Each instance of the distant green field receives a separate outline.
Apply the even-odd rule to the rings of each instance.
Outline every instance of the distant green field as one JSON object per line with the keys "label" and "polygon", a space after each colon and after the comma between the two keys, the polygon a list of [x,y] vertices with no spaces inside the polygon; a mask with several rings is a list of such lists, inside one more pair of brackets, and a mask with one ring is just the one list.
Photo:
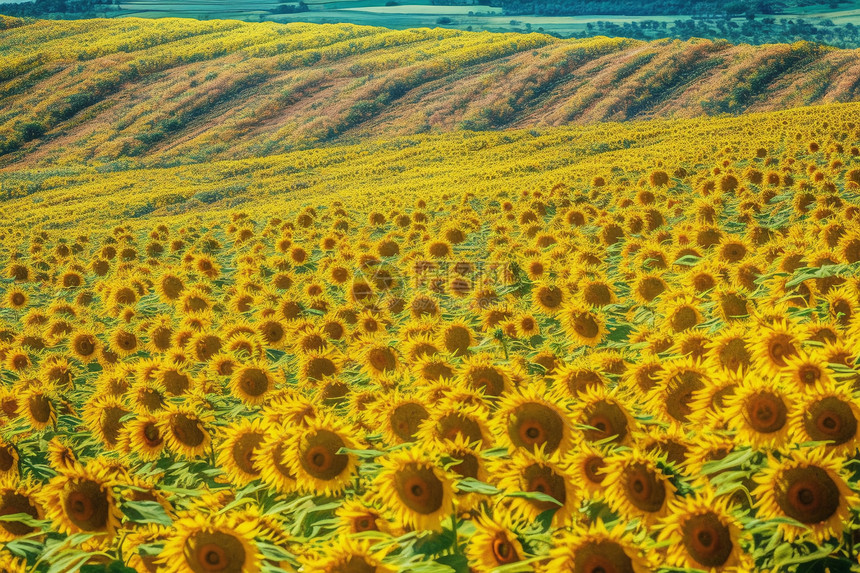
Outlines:
{"label": "distant green field", "polygon": [[[505,15],[500,8],[484,6],[434,6],[430,0],[409,0],[394,6],[386,6],[386,0],[353,0],[343,1],[305,0],[310,11],[282,14],[271,13],[282,3],[276,0],[195,0],[180,3],[164,0],[120,0],[119,4],[95,15],[107,17],[184,17],[202,19],[233,19],[247,21],[305,22],[318,23],[349,23],[398,29],[425,27],[441,27],[480,31],[508,32],[513,31],[539,31],[555,33],[565,36],[595,32],[597,22],[610,22],[622,27],[626,24],[649,21],[671,26],[676,21],[689,19],[688,15],[652,16],[611,16],[605,15],[575,16]],[[828,19],[839,27],[851,23],[860,26],[860,0],[842,2],[835,10],[825,3],[791,8],[793,13],[770,16],[777,19],[789,19],[819,25]],[[746,22],[744,17],[732,19],[730,25],[737,27]],[[716,28],[705,37],[725,37]],[[656,30],[644,38],[660,37],[661,32]],[[793,41],[798,38],[788,37],[785,41]],[[609,35],[620,34],[617,30]],[[759,19],[768,16],[758,15]]]}

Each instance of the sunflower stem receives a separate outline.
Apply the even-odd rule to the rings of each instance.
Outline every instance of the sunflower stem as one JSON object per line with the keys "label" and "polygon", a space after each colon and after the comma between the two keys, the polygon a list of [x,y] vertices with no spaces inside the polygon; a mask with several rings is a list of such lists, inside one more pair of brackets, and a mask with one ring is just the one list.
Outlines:
{"label": "sunflower stem", "polygon": [[457,556],[462,554],[459,542],[457,522],[458,521],[456,511],[454,511],[451,516],[452,526],[452,530],[454,537],[454,551]]}

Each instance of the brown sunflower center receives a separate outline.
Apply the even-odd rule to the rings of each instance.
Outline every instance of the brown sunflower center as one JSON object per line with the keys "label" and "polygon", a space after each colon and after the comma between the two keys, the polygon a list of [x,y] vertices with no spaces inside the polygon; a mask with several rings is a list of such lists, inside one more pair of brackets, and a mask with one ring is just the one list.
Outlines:
{"label": "brown sunflower center", "polygon": [[390,417],[390,425],[392,430],[397,437],[404,442],[408,442],[413,440],[421,422],[428,417],[428,412],[422,405],[415,402],[407,402],[395,408]]}
{"label": "brown sunflower center", "polygon": [[812,524],[824,522],[830,518],[837,512],[840,502],[840,493],[837,485],[824,469],[814,466],[798,468],[792,468],[784,472],[782,482],[777,486],[776,497],[777,503],[784,513],[790,517],[805,524]]}
{"label": "brown sunflower center", "polygon": [[395,488],[401,501],[410,509],[422,515],[429,515],[439,510],[443,506],[444,490],[443,484],[431,469],[413,463],[407,465],[395,473]]}
{"label": "brown sunflower center", "polygon": [[575,551],[573,573],[634,573],[633,562],[619,544],[608,540],[591,541]]}
{"label": "brown sunflower center", "polygon": [[255,452],[263,440],[263,436],[261,433],[251,432],[241,436],[234,442],[231,452],[233,460],[242,472],[252,475],[259,475],[260,471],[254,464],[253,460]]}
{"label": "brown sunflower center", "polygon": [[557,450],[563,438],[564,426],[561,416],[551,407],[539,403],[526,403],[517,407],[511,416],[508,428],[508,435],[515,446],[533,450],[534,446],[545,445],[544,451],[549,454]]}
{"label": "brown sunflower center", "polygon": [[527,467],[523,474],[526,486],[524,491],[542,493],[548,495],[559,502],[558,504],[548,501],[530,500],[530,503],[541,512],[552,509],[558,509],[560,503],[563,507],[567,500],[567,496],[566,485],[563,477],[558,475],[549,467],[536,463]]}
{"label": "brown sunflower center", "polygon": [[83,531],[103,531],[107,529],[109,516],[109,501],[106,492],[99,483],[92,480],[85,479],[68,482],[62,499],[64,512],[70,521]]}
{"label": "brown sunflower center", "polygon": [[643,463],[634,463],[623,471],[623,484],[627,498],[635,507],[644,512],[658,512],[662,507],[666,497],[666,491],[664,483],[658,477],[656,472]]}
{"label": "brown sunflower center", "polygon": [[3,446],[0,446],[0,472],[4,473],[9,471],[15,466],[16,459],[11,445],[7,445]]}
{"label": "brown sunflower center", "polygon": [[151,421],[145,422],[145,424],[141,433],[146,446],[152,448],[160,446],[163,442],[161,435],[155,422]]}
{"label": "brown sunflower center", "polygon": [[503,532],[499,532],[492,541],[492,552],[496,562],[500,565],[516,562],[520,560],[515,547]]}
{"label": "brown sunflower center", "polygon": [[183,550],[186,563],[194,573],[242,573],[247,558],[246,551],[240,539],[233,535],[218,531],[213,532],[201,531],[194,534],[187,540]]}
{"label": "brown sunflower center", "polygon": [[783,428],[787,421],[787,407],[779,396],[769,391],[764,391],[750,397],[746,405],[746,409],[747,419],[751,427],[756,431],[762,433],[771,433],[776,432]]}
{"label": "brown sunflower center", "polygon": [[[38,512],[31,499],[27,496],[13,491],[7,490],[0,498],[0,516],[5,516],[17,514],[26,514],[35,519],[38,519]],[[35,528],[19,521],[0,521],[0,528],[15,536],[21,536],[32,532]]]}
{"label": "brown sunflower center", "polygon": [[605,466],[604,460],[599,456],[594,455],[585,460],[583,467],[586,478],[591,482],[596,484],[600,484],[605,480],[605,475],[601,471]]}
{"label": "brown sunflower center", "polygon": [[796,349],[790,335],[783,333],[777,333],[769,339],[767,348],[769,357],[772,363],[780,367],[786,367],[785,358],[796,354]]}
{"label": "brown sunflower center", "polygon": [[690,517],[683,523],[683,542],[689,554],[700,564],[706,567],[718,567],[723,565],[729,558],[733,549],[733,545],[729,529],[714,513],[710,512]]}
{"label": "brown sunflower center", "polygon": [[353,520],[353,532],[373,531],[377,531],[378,529],[376,525],[375,517],[365,515],[367,516],[360,516]]}
{"label": "brown sunflower center", "polygon": [[614,403],[602,400],[595,403],[585,410],[581,423],[592,428],[583,430],[586,440],[594,442],[607,439],[614,436],[613,442],[621,442],[628,434],[628,422],[625,414],[621,407]]}
{"label": "brown sunflower center", "polygon": [[308,438],[302,450],[300,459],[303,469],[314,478],[327,481],[338,477],[345,469],[349,462],[349,456],[345,454],[338,454],[339,449],[345,445],[341,437],[329,430],[319,430]]}
{"label": "brown sunflower center", "polygon": [[805,429],[812,439],[816,441],[831,441],[836,445],[844,444],[856,435],[858,423],[852,409],[849,404],[835,397],[828,397],[814,403],[807,411],[804,421]]}
{"label": "brown sunflower center", "polygon": [[171,429],[176,439],[183,445],[193,448],[200,446],[205,441],[205,435],[199,426],[199,420],[195,417],[181,413],[173,416],[171,420]]}
{"label": "brown sunflower center", "polygon": [[262,395],[268,390],[269,384],[269,380],[265,372],[258,368],[247,368],[242,373],[239,382],[239,387],[244,394],[254,397],[258,397]]}
{"label": "brown sunflower center", "polygon": [[471,443],[483,440],[483,434],[480,426],[476,420],[460,414],[452,413],[444,416],[440,419],[437,429],[441,437],[454,441],[457,436],[461,436]]}

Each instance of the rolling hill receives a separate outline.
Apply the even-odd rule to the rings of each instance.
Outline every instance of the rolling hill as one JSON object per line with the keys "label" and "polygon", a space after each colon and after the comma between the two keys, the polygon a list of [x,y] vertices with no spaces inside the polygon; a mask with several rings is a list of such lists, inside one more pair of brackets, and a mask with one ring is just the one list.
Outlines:
{"label": "rolling hill", "polygon": [[249,24],[236,21],[148,20],[143,19],[48,21],[2,18],[0,38],[0,165],[44,166],[130,158],[148,164],[225,160],[275,154],[333,141],[354,142],[363,136],[388,137],[466,129],[533,128],[655,118],[688,118],[706,115],[760,111],[860,99],[860,61],[857,50],[841,50],[809,44],[750,46],[705,40],[648,42],[620,39],[563,40],[544,35],[475,33],[444,29],[393,30],[344,24]]}

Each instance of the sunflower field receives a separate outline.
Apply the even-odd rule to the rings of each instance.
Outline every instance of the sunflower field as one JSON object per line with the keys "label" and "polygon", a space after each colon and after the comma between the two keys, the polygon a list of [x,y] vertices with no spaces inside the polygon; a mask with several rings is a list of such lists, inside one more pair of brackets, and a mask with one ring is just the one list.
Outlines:
{"label": "sunflower field", "polygon": [[748,116],[510,132],[416,136],[236,161],[158,167],[117,163],[3,171],[0,190],[0,572],[89,572],[491,572],[641,573],[648,571],[859,571],[860,512],[860,107],[848,104]]}

